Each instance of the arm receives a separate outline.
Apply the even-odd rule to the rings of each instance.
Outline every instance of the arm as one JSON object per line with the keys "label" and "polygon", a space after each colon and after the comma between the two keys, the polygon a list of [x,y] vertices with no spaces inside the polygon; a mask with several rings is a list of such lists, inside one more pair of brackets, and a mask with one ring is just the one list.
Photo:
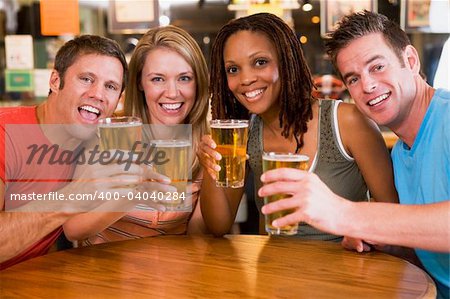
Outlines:
{"label": "arm", "polygon": [[200,193],[201,183],[203,180],[203,171],[200,171],[197,178],[193,182],[191,185],[191,190],[193,198],[192,199],[194,202],[194,196],[196,197],[195,204],[192,212],[190,216],[187,228],[187,234],[207,234],[208,232],[206,225],[203,219],[203,216],[201,211],[200,202],[200,197],[199,199]]}
{"label": "arm", "polygon": [[215,180],[208,175],[205,175],[202,185],[200,197],[201,203],[201,211],[208,230],[216,236],[222,236],[229,232],[234,222],[240,201],[244,192],[244,188],[238,188],[234,189],[230,188],[220,188],[215,186]]}
{"label": "arm", "polygon": [[[135,206],[136,202],[128,199],[130,192],[145,192],[152,191],[173,192],[177,189],[170,185],[170,180],[166,177],[154,172],[151,168],[144,167],[143,174],[146,181],[139,183],[142,179],[140,169],[134,165],[125,175],[111,172],[112,180],[107,180],[103,179],[102,182],[93,186],[97,190],[104,190],[107,192],[121,193],[121,197],[117,200],[107,201],[91,211],[86,212],[75,216],[68,220],[63,226],[66,237],[70,240],[83,240],[92,236],[104,230],[127,214],[127,212]],[[146,204],[150,205],[160,211],[163,207],[159,204],[148,201]]]}
{"label": "arm", "polygon": [[346,151],[354,158],[375,201],[380,202],[398,202],[398,195],[395,188],[394,183],[392,164],[387,148],[376,124],[365,117],[360,113],[356,106],[344,103],[339,105],[338,112],[338,118],[341,138]]}
{"label": "arm", "polygon": [[[66,221],[63,226],[64,232],[67,238],[72,241],[79,240],[83,240],[102,231],[125,215],[131,203],[127,202],[127,193],[134,191],[132,186],[136,186],[139,182],[141,177],[138,167],[133,164],[128,173],[124,173],[115,169],[115,165],[106,165],[101,168],[101,172],[97,172],[99,169],[87,169],[87,172],[91,174],[92,179],[82,187],[72,186],[68,186],[70,193],[82,193],[86,194],[100,192],[111,192],[118,193],[122,196],[117,200],[107,201],[96,207],[92,207]],[[73,177],[83,179],[88,177],[83,166],[78,166]],[[75,179],[76,184],[77,184],[77,179]]]}
{"label": "arm", "polygon": [[210,136],[203,136],[202,141],[199,147],[198,157],[205,171],[200,193],[201,210],[207,229],[216,236],[222,236],[228,232],[234,222],[238,207],[244,191],[244,188],[238,188],[234,189],[230,188],[220,188],[215,186],[215,172],[218,166],[215,161],[221,159],[220,154],[214,150],[216,146]]}
{"label": "arm", "polygon": [[[383,139],[376,124],[362,115],[354,105],[344,103],[339,105],[338,112],[338,118],[341,138],[346,151],[354,158],[360,170],[369,189],[374,201],[381,202],[398,202],[398,195],[395,189],[391,159]],[[361,240],[344,236],[342,243],[343,247],[350,250],[355,250],[359,252],[372,250],[370,246]]]}
{"label": "arm", "polygon": [[198,199],[195,207],[190,219],[188,223],[187,232],[187,234],[203,234],[207,233],[206,225],[203,219],[203,218],[200,205],[200,199]]}
{"label": "arm", "polygon": [[63,226],[64,232],[68,240],[72,241],[79,240],[83,240],[88,238],[102,231],[115,222],[121,218],[127,213],[124,212],[87,212],[75,216],[65,222]]}
{"label": "arm", "polygon": [[[354,213],[347,223],[343,223],[342,227],[348,234],[377,243],[397,245],[434,251],[443,252],[450,252],[450,233],[448,229],[450,216],[450,201],[446,201],[441,203],[421,205],[395,205],[383,203],[372,205],[367,203],[359,205],[350,205],[346,214]],[[376,223],[372,220],[367,222],[367,219],[380,219]],[[355,223],[348,223],[353,220]],[[359,228],[355,225],[359,224]]]}
{"label": "arm", "polygon": [[[0,234],[2,237],[3,242],[0,242],[0,262],[6,261],[21,253],[25,249],[37,242],[63,224],[63,223],[74,214],[62,212],[10,212],[0,211]],[[4,207],[5,196],[5,187],[4,183],[0,178],[0,207]],[[26,205],[32,205],[32,203]]]}
{"label": "arm", "polygon": [[375,243],[397,245],[441,252],[450,252],[450,233],[448,229],[450,216],[450,200],[434,204],[414,205],[404,205],[385,203],[351,202],[334,194],[316,175],[294,169],[277,169],[264,173],[261,178],[265,184],[259,191],[259,196],[266,196],[281,193],[293,194],[291,198],[284,199],[264,206],[262,210],[264,214],[272,213],[278,210],[297,208],[295,212],[273,222],[274,226],[282,226],[302,221],[320,229],[334,234],[343,235],[366,240]]}

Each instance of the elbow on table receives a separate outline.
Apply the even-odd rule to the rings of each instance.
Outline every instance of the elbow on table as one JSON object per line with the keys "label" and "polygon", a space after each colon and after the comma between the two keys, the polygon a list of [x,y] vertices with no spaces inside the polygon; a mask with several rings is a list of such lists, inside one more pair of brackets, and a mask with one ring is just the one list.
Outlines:
{"label": "elbow on table", "polygon": [[71,227],[71,225],[67,225],[67,223],[63,225],[63,231],[67,239],[68,240],[72,242],[74,241],[78,241],[86,238],[84,237],[86,236],[81,236],[77,230]]}
{"label": "elbow on table", "polygon": [[228,216],[218,215],[210,215],[202,210],[203,220],[206,227],[206,231],[216,237],[221,237],[226,234],[229,233],[234,222],[234,218]]}
{"label": "elbow on table", "polygon": [[207,229],[209,233],[210,233],[215,237],[221,237],[228,233],[230,231],[230,227],[223,226],[217,227],[219,226],[208,226],[207,224]]}
{"label": "elbow on table", "polygon": [[222,237],[226,234],[228,233],[224,231],[219,231],[221,232],[212,232],[213,236],[216,237]]}

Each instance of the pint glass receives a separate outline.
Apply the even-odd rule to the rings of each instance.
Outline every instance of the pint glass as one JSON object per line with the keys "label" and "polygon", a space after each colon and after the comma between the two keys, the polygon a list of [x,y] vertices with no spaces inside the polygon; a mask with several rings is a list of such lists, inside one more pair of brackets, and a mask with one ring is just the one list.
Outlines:
{"label": "pint glass", "polygon": [[168,211],[181,210],[185,209],[189,203],[186,202],[188,196],[187,191],[187,187],[189,179],[189,171],[191,163],[190,158],[190,152],[191,142],[188,140],[152,140],[150,144],[154,145],[156,150],[165,154],[163,163],[158,163],[153,165],[156,172],[170,178],[173,186],[176,187],[177,191],[165,194],[160,203],[163,204]]}
{"label": "pint glass", "polygon": [[116,150],[131,151],[135,143],[142,141],[142,123],[141,118],[125,116],[123,117],[112,117],[99,120],[98,126],[100,139],[100,150]]}
{"label": "pint glass", "polygon": [[[271,152],[267,153],[263,153],[263,172],[274,169],[279,168],[295,168],[303,170],[307,170],[308,167],[309,157],[304,155],[299,154],[283,153],[276,153]],[[286,226],[278,228],[272,226],[272,223],[275,219],[280,218],[288,214],[294,212],[291,210],[285,210],[277,212],[271,214],[265,215],[265,228],[267,232],[271,235],[295,235],[298,230],[298,224]],[[264,204],[276,201],[287,197],[287,194],[279,194],[275,195],[264,197]]]}
{"label": "pint glass", "polygon": [[218,163],[221,168],[217,174],[216,187],[224,187],[239,188],[244,186],[247,142],[248,130],[248,120],[211,120],[211,128],[212,138],[217,145],[216,151],[221,154],[222,158]]}

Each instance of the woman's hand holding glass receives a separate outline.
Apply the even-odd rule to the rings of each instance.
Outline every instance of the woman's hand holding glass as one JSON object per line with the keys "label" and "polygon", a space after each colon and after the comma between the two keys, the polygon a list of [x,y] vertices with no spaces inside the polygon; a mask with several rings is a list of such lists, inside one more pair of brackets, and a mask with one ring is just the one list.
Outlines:
{"label": "woman's hand holding glass", "polygon": [[222,157],[219,152],[215,150],[217,146],[210,135],[204,135],[201,140],[197,155],[201,164],[206,172],[210,175],[213,180],[216,180],[217,176],[217,172],[220,171],[220,167],[216,161],[221,161]]}

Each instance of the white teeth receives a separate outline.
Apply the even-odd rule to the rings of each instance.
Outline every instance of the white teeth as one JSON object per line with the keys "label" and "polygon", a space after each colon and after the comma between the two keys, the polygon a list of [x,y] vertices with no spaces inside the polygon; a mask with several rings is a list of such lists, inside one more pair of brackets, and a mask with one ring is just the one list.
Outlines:
{"label": "white teeth", "polygon": [[259,90],[255,90],[250,92],[246,92],[245,95],[248,98],[253,98],[257,96],[263,92],[263,89],[257,89]]}
{"label": "white teeth", "polygon": [[376,98],[370,101],[369,100],[369,105],[371,106],[375,105],[384,100],[387,98],[388,98],[389,94],[384,94],[380,96],[379,96]]}
{"label": "white teeth", "polygon": [[85,105],[85,106],[80,107],[80,109],[82,109],[92,113],[99,114],[100,114],[100,110],[94,107]]}
{"label": "white teeth", "polygon": [[178,103],[172,104],[165,103],[161,104],[162,107],[167,110],[175,110],[179,109],[182,105],[182,103]]}

